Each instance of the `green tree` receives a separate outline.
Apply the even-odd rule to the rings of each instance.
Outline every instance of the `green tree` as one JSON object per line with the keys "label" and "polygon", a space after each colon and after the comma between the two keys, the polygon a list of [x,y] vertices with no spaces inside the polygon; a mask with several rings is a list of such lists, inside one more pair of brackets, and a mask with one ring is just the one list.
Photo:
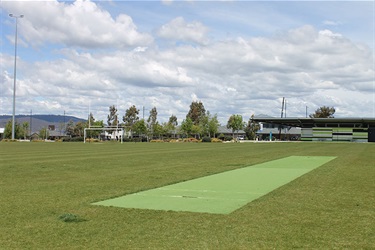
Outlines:
{"label": "green tree", "polygon": [[[12,120],[9,120],[6,125],[4,131],[4,138],[9,139],[13,138],[12,137]],[[15,135],[15,139],[19,139],[22,138],[23,134],[22,129],[20,125],[17,121],[15,121],[15,125],[14,129]]]}
{"label": "green tree", "polygon": [[195,125],[193,124],[191,128],[191,134],[193,134],[196,136],[194,137],[198,139],[200,138],[201,130],[200,126],[199,125]]}
{"label": "green tree", "polygon": [[256,133],[259,129],[260,127],[258,122],[254,122],[254,113],[249,120],[247,124],[247,125],[244,130],[248,139],[253,140],[256,138]]}
{"label": "green tree", "polygon": [[164,127],[163,125],[162,125],[157,122],[156,123],[153,127],[153,134],[158,136],[159,139],[161,139],[163,135],[167,133],[167,132]]}
{"label": "green tree", "polygon": [[85,122],[80,122],[82,121],[78,122],[77,122],[74,127],[74,136],[79,137],[83,137],[84,133],[84,129],[87,127],[87,123]]}
{"label": "green tree", "polygon": [[216,133],[218,132],[218,127],[219,129],[220,124],[217,117],[217,115],[216,113],[213,117],[209,117],[208,126],[209,137],[216,137]]}
{"label": "green tree", "polygon": [[227,128],[232,129],[233,136],[234,138],[234,132],[237,131],[237,137],[238,135],[238,131],[244,128],[244,125],[242,116],[237,114],[238,115],[234,114],[229,119],[227,123]]}
{"label": "green tree", "polygon": [[335,108],[333,107],[322,106],[316,110],[314,114],[310,114],[310,118],[334,118]]}
{"label": "green tree", "polygon": [[191,117],[187,117],[181,124],[181,125],[180,129],[182,133],[186,135],[188,138],[191,135],[192,131],[193,123],[191,119],[189,118]]}
{"label": "green tree", "polygon": [[209,135],[209,123],[210,115],[209,111],[206,112],[208,113],[200,117],[199,126],[199,133],[201,133],[202,137],[208,135]]}
{"label": "green tree", "polygon": [[131,131],[136,130],[133,127],[136,122],[139,121],[139,111],[136,107],[135,104],[128,109],[126,111],[124,116],[123,117],[124,124],[128,131]]}
{"label": "green tree", "polygon": [[[90,113],[89,118],[89,120],[87,122],[86,127],[97,128],[103,128],[104,126],[104,122],[102,120],[96,121],[92,113]],[[98,138],[102,131],[98,130],[97,130],[87,130],[87,137],[94,138]]]}
{"label": "green tree", "polygon": [[168,124],[172,125],[170,126],[174,128],[178,125],[177,117],[175,115],[171,115],[168,121]]}
{"label": "green tree", "polygon": [[47,139],[49,136],[49,131],[45,126],[43,129],[42,127],[40,131],[39,132],[39,137],[43,139]]}
{"label": "green tree", "polygon": [[114,127],[118,126],[118,116],[117,111],[118,111],[116,107],[113,105],[109,107],[109,112],[110,112],[108,116],[107,117],[107,122],[108,126],[110,126]]}
{"label": "green tree", "polygon": [[23,122],[22,125],[22,131],[23,137],[26,141],[27,134],[28,136],[29,127],[29,123],[27,122]]}
{"label": "green tree", "polygon": [[175,138],[176,132],[176,128],[178,124],[177,117],[175,115],[171,115],[168,121],[168,123],[164,124],[163,125],[166,135],[167,134],[173,135]]}
{"label": "green tree", "polygon": [[65,130],[67,135],[72,136],[74,136],[74,128],[75,130],[74,122],[71,120],[70,119],[66,125],[66,129]]}
{"label": "green tree", "polygon": [[147,133],[147,128],[146,123],[144,119],[140,119],[142,120],[139,120],[133,124],[133,131],[141,137]]}
{"label": "green tree", "polygon": [[197,102],[198,101],[193,101],[190,106],[190,109],[187,115],[186,114],[186,118],[190,118],[194,125],[198,125],[202,117],[205,116],[206,111],[202,102],[201,101]]}
{"label": "green tree", "polygon": [[149,133],[151,137],[152,139],[155,133],[156,134],[157,134],[156,130],[158,130],[157,125],[158,127],[157,118],[157,111],[156,107],[154,107],[150,110],[150,114],[148,119],[147,120],[148,125]]}

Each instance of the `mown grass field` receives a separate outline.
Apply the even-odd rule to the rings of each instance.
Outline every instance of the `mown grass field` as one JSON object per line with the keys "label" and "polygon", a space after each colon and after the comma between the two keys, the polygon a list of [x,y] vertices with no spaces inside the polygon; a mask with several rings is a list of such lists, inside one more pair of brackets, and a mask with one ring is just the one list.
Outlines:
{"label": "mown grass field", "polygon": [[[375,143],[248,143],[226,144],[202,143],[116,143],[94,144],[72,143],[11,143],[1,142],[0,147],[0,249],[238,249],[288,249],[292,248],[347,249],[375,249]],[[212,174],[285,157],[290,155],[317,156],[338,156],[334,160],[256,200],[229,215],[130,209],[90,205],[94,202]],[[75,214],[81,219],[76,222],[64,222],[60,217],[67,214]]]}

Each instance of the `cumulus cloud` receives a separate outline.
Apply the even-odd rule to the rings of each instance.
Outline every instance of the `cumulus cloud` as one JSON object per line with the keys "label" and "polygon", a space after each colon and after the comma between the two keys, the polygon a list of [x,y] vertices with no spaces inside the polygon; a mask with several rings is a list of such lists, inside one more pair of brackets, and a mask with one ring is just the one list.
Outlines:
{"label": "cumulus cloud", "polygon": [[184,41],[193,42],[201,44],[206,44],[208,41],[206,35],[209,29],[200,22],[191,22],[189,23],[185,21],[183,17],[177,17],[161,27],[157,33],[159,37],[167,39]]}
{"label": "cumulus cloud", "polygon": [[[96,118],[105,120],[110,105],[117,105],[121,116],[130,105],[135,105],[140,109],[145,106],[146,112],[156,105],[160,121],[166,121],[171,114],[177,115],[180,122],[184,119],[192,100],[200,100],[212,114],[217,113],[221,123],[225,123],[231,114],[242,114],[246,120],[254,113],[259,114],[280,115],[281,97],[287,97],[289,116],[304,116],[307,105],[311,113],[318,107],[323,105],[339,107],[342,116],[348,115],[365,116],[367,111],[363,107],[372,103],[369,98],[374,90],[373,81],[373,55],[371,49],[354,43],[343,35],[329,30],[319,30],[312,26],[303,26],[269,37],[261,36],[250,38],[241,36],[208,42],[209,29],[200,22],[188,22],[182,17],[178,17],[161,26],[157,33],[160,38],[177,41],[174,45],[160,48],[151,44],[153,39],[150,35],[139,32],[131,17],[123,14],[114,18],[96,3],[88,1],[69,3],[50,2],[35,2],[25,15],[30,19],[22,21],[22,37],[29,43],[35,46],[47,43],[62,44],[69,48],[55,50],[60,58],[29,62],[20,57],[18,64],[20,74],[18,82],[18,109],[20,113],[29,112],[30,108],[41,110],[36,112],[60,113],[64,110],[86,118],[89,104]],[[0,87],[3,96],[0,100],[3,110],[11,110],[12,78],[7,70],[2,70]],[[1,54],[2,65],[11,68],[14,57],[10,54]],[[14,11],[20,11],[17,3],[11,5],[6,2],[5,7]],[[350,106],[350,98],[358,100],[355,106]],[[114,49],[108,50],[88,50],[96,47]],[[127,46],[133,46],[127,50],[122,48]]]}
{"label": "cumulus cloud", "polygon": [[54,1],[17,1],[15,2],[5,2],[2,4],[4,9],[11,13],[23,13],[25,17],[19,23],[20,33],[25,40],[30,44],[34,46],[40,46],[49,43],[55,43],[84,48],[105,48],[133,46],[141,46],[151,44],[154,39],[148,34],[139,32],[131,17],[125,14],[121,14],[113,18],[108,11],[101,9],[97,3],[89,1],[62,2]]}

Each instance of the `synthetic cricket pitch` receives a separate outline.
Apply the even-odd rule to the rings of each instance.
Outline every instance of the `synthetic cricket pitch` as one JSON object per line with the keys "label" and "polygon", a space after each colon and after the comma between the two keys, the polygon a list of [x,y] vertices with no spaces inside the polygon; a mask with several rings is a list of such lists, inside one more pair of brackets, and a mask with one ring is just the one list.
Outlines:
{"label": "synthetic cricket pitch", "polygon": [[240,208],[250,202],[286,184],[320,166],[336,158],[328,156],[292,156],[255,165],[208,176],[153,189],[127,195],[111,199],[93,203],[95,205],[129,208],[161,210],[194,212],[220,214],[228,214]]}

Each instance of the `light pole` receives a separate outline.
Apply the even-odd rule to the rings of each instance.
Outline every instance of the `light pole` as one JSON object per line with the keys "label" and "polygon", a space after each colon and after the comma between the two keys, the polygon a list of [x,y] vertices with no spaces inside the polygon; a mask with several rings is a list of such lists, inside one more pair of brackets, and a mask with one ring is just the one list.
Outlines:
{"label": "light pole", "polygon": [[14,75],[13,94],[13,106],[12,125],[12,140],[16,139],[15,138],[15,107],[16,89],[16,70],[17,52],[17,34],[18,18],[22,18],[25,16],[23,15],[19,15],[9,14],[10,17],[15,18],[16,22],[15,35],[15,49],[14,68]]}

